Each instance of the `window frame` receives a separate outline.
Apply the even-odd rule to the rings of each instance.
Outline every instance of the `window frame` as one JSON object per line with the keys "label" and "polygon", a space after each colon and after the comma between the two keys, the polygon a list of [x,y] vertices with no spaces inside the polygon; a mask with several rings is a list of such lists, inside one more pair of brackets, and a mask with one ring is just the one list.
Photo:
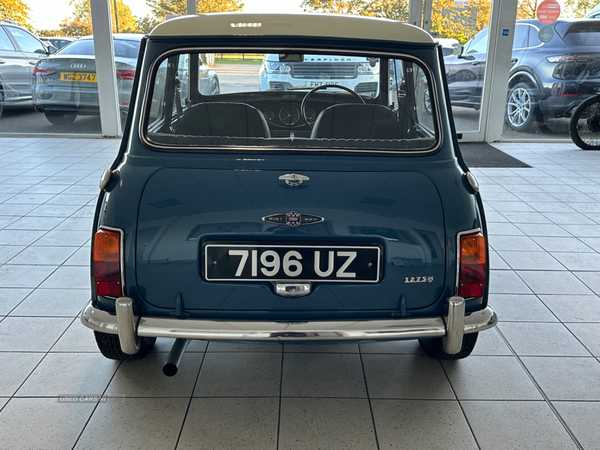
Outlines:
{"label": "window frame", "polygon": [[[203,46],[182,46],[159,53],[150,63],[147,70],[141,105],[141,120],[137,123],[138,129],[138,137],[145,147],[151,150],[163,152],[186,153],[265,153],[289,153],[296,154],[320,152],[330,154],[356,154],[386,156],[400,155],[407,156],[422,156],[437,153],[440,149],[444,140],[444,133],[441,121],[440,100],[438,96],[439,88],[432,68],[422,59],[407,53],[383,51],[377,51],[367,52],[363,50],[334,49],[322,47],[298,48],[264,46],[260,47],[248,47],[242,46],[226,47],[226,53],[299,53],[310,54],[316,53],[358,56],[362,55],[381,58],[394,59],[403,59],[416,64],[423,70],[430,88],[430,93],[434,114],[434,144],[426,149],[398,149],[370,148],[366,149],[313,147],[275,147],[242,145],[220,146],[202,145],[186,146],[156,142],[148,136],[149,118],[156,76],[159,66],[170,57],[174,55],[196,53],[200,55],[208,53],[225,53],[216,46],[207,47]],[[379,96],[384,94],[381,88]],[[386,90],[386,97],[390,91]]]}

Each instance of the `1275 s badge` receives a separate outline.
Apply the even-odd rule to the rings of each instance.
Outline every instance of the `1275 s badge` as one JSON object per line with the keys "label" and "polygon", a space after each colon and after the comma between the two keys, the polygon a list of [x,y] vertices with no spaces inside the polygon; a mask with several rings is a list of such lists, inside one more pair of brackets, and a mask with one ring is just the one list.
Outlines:
{"label": "1275 s badge", "polygon": [[319,223],[324,221],[324,218],[320,216],[308,214],[301,214],[295,211],[291,211],[287,213],[272,214],[268,216],[262,217],[262,220],[266,222],[278,224],[285,224],[291,227],[295,227],[301,225],[305,225]]}

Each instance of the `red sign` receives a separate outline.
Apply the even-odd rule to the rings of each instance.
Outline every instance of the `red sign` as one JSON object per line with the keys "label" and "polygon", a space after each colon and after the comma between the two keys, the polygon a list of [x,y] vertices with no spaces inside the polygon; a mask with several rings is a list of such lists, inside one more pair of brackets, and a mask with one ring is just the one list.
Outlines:
{"label": "red sign", "polygon": [[544,0],[537,8],[536,13],[538,20],[543,24],[547,25],[552,23],[557,20],[559,16],[561,11],[560,4],[555,0]]}

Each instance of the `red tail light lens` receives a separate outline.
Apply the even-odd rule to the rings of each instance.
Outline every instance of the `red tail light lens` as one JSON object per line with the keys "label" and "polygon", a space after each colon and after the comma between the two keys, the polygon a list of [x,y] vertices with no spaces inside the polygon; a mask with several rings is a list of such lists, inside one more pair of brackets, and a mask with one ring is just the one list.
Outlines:
{"label": "red tail light lens", "polygon": [[135,76],[135,71],[127,70],[118,70],[117,69],[116,74],[118,80],[124,79],[129,80],[133,80]]}
{"label": "red tail light lens", "polygon": [[471,234],[461,235],[459,243],[459,268],[458,291],[457,295],[464,298],[483,297],[485,283],[487,259],[485,238],[481,232]]}
{"label": "red tail light lens", "polygon": [[47,67],[43,67],[37,66],[39,67],[34,67],[33,71],[33,75],[36,76],[45,76],[50,75],[56,73],[56,69]]}
{"label": "red tail light lens", "polygon": [[112,230],[101,228],[95,233],[93,254],[94,262],[94,276],[97,294],[100,296],[119,297],[123,296],[122,278],[121,269],[121,247],[122,233],[118,230]]}

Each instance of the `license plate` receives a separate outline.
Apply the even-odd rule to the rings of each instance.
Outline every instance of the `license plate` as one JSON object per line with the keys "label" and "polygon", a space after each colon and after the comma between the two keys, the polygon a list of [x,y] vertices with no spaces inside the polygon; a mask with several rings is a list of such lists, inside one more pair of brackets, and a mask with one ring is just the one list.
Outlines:
{"label": "license plate", "polygon": [[381,248],[377,246],[335,246],[267,245],[206,244],[204,248],[204,278],[208,281],[257,281],[296,280],[322,282],[350,282],[375,283],[380,281]]}
{"label": "license plate", "polygon": [[96,73],[87,73],[65,72],[61,72],[61,81],[82,82],[93,82],[93,83],[97,82]]}
{"label": "license plate", "polygon": [[313,87],[324,85],[326,84],[331,85],[335,85],[339,84],[339,82],[331,81],[325,80],[327,81],[313,81],[309,82],[309,86],[315,86]]}

